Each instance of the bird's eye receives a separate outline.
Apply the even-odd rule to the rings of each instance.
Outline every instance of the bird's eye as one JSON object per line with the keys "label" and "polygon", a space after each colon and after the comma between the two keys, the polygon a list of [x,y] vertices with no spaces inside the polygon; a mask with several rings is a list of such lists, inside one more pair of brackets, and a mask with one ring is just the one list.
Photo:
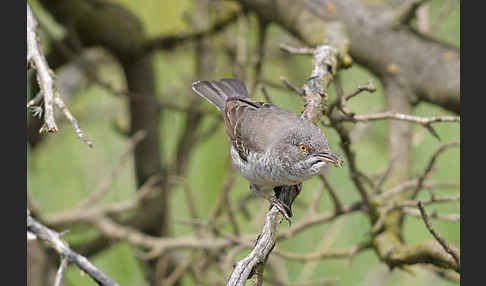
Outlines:
{"label": "bird's eye", "polygon": [[306,145],[305,144],[301,144],[299,147],[299,150],[303,152],[307,152],[307,148],[308,149]]}

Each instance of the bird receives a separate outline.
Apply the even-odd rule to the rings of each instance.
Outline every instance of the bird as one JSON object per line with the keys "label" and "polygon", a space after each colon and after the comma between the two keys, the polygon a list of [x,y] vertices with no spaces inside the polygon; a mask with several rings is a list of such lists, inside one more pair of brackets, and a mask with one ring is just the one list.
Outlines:
{"label": "bird", "polygon": [[[192,90],[215,106],[222,113],[226,133],[229,141],[230,155],[234,166],[242,176],[250,182],[250,190],[256,194],[265,198],[270,202],[271,206],[275,206],[289,222],[292,215],[290,207],[291,203],[278,200],[278,194],[283,190],[290,190],[287,186],[299,185],[296,190],[300,193],[301,183],[331,166],[341,167],[343,161],[331,151],[328,142],[321,129],[310,121],[301,119],[297,114],[268,102],[255,101],[249,97],[245,84],[240,80],[232,78],[225,78],[217,80],[199,80],[192,83]],[[273,187],[277,196],[267,195],[263,190]]]}

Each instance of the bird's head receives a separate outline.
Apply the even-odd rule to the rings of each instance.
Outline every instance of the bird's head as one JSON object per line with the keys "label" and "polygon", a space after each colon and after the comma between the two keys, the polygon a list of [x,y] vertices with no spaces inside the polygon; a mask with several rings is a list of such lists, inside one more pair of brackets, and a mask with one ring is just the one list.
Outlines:
{"label": "bird's head", "polygon": [[272,149],[273,149],[289,171],[297,176],[307,178],[315,175],[330,165],[337,167],[342,167],[342,160],[330,150],[328,143],[323,133],[320,128],[311,122],[300,119],[298,126],[281,131],[278,139]]}

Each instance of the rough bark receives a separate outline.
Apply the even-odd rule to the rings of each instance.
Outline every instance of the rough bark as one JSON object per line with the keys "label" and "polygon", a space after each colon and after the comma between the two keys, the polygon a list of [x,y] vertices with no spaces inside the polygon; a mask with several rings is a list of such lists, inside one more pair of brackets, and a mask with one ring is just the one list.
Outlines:
{"label": "rough bark", "polygon": [[[348,65],[351,60],[348,55],[380,78],[384,85],[389,111],[405,114],[412,114],[411,101],[418,99],[432,103],[452,112],[460,114],[460,59],[458,49],[413,31],[408,23],[419,1],[399,1],[376,4],[358,0],[314,0],[304,1],[238,0],[245,8],[255,13],[265,21],[273,22],[278,24],[309,46],[314,47],[323,43],[329,43],[338,49],[341,65]],[[373,245],[380,259],[391,267],[408,263],[443,261],[442,256],[426,256],[435,251],[424,244],[420,244],[417,249],[423,247],[428,250],[421,253],[411,246],[403,244],[401,237],[401,227],[402,215],[398,212],[390,212],[387,216],[381,228],[373,235]],[[410,123],[390,120],[388,138],[390,159],[395,159],[397,163],[392,170],[389,182],[396,183],[410,179],[410,148],[411,144]],[[370,217],[373,224],[379,219],[380,202],[372,201]],[[408,198],[411,194],[404,192],[397,200]]]}
{"label": "rough bark", "polygon": [[338,1],[326,0],[299,1],[285,0],[279,1],[261,0],[239,0],[240,3],[263,19],[277,23],[308,45],[313,46],[320,44],[325,40],[337,47],[341,55],[348,53],[358,63],[366,67],[381,78],[390,77],[401,85],[406,86],[420,99],[440,106],[455,113],[460,113],[460,59],[459,50],[447,44],[419,34],[407,26],[402,24],[406,18],[400,16],[404,14],[398,8],[389,6],[385,4],[369,4],[365,1],[357,0],[342,0]]}
{"label": "rough bark", "polygon": [[[143,45],[146,41],[144,32],[138,19],[128,11],[119,5],[105,1],[88,1],[42,0],[42,4],[54,17],[58,21],[68,27],[69,36],[75,37],[84,46],[101,46],[111,52],[120,62],[125,73],[129,99],[130,118],[131,122],[130,133],[133,134],[139,130],[144,129],[147,133],[146,138],[138,144],[134,152],[134,156],[137,185],[141,186],[150,177],[154,175],[162,175],[159,130],[160,122],[160,110],[154,102],[156,94],[155,90],[153,69],[150,54],[143,53]],[[148,234],[156,236],[167,236],[169,232],[168,223],[168,195],[165,184],[161,183],[157,186],[161,189],[156,197],[142,202],[144,211],[136,214],[129,224]],[[110,241],[102,237],[90,242],[78,251],[86,250],[85,255],[93,254],[109,245]],[[154,274],[149,272],[149,276]]]}

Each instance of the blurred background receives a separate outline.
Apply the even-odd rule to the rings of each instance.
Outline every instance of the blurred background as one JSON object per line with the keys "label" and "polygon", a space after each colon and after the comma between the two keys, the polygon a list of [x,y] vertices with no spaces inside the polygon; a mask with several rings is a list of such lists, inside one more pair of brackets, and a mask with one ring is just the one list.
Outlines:
{"label": "blurred background", "polygon": [[[66,1],[28,0],[39,24],[38,32],[47,61],[55,73],[58,92],[94,146],[90,148],[79,138],[60,110],[56,110],[56,119],[60,130],[53,134],[38,134],[43,121],[27,110],[27,181],[30,209],[45,224],[59,231],[70,229],[63,239],[121,285],[164,285],[155,273],[161,264],[144,258],[140,248],[122,240],[103,238],[99,229],[86,222],[59,224],[49,221],[49,216],[74,208],[91,193],[100,188],[105,192],[92,205],[109,204],[133,199],[138,188],[153,174],[162,174],[161,195],[142,203],[140,207],[115,215],[117,222],[130,224],[146,234],[163,237],[205,235],[208,231],[188,221],[206,221],[211,218],[226,186],[230,186],[227,201],[235,208],[243,203],[245,211],[234,211],[239,233],[257,235],[261,229],[269,203],[261,199],[250,197],[248,182],[233,170],[230,163],[227,138],[218,111],[191,91],[193,80],[237,77],[245,81],[254,99],[265,101],[264,87],[274,104],[298,113],[304,108],[302,99],[282,83],[281,76],[300,88],[306,82],[312,70],[312,55],[294,55],[283,52],[279,44],[288,44],[295,47],[314,47],[315,43],[304,33],[316,25],[309,15],[308,26],[293,28],[281,9],[269,12],[266,1],[205,1],[194,0],[162,1],[153,0]],[[459,285],[458,281],[446,278],[421,264],[391,269],[372,246],[351,257],[301,261],[270,255],[271,266],[266,267],[264,285],[305,285],[298,282],[326,279],[334,280],[333,285]],[[346,22],[350,45],[338,48],[354,60],[350,67],[339,69],[338,74],[345,95],[372,79],[377,87],[374,93],[363,92],[349,101],[347,108],[357,114],[368,114],[391,110],[386,92],[388,75],[379,64],[367,62],[365,53],[353,47],[361,45],[356,39],[376,36],[363,29],[372,24],[364,22],[361,36]],[[373,224],[365,212],[354,212],[305,229],[289,238],[277,242],[277,249],[297,253],[343,249],[367,239]],[[411,9],[395,32],[400,34],[405,28],[420,41],[458,53],[460,46],[460,1],[432,0]],[[391,160],[389,134],[392,120],[346,123],[358,168],[376,181],[387,169]],[[409,166],[408,174],[399,174],[385,182],[383,188],[387,190],[404,180],[420,176],[439,145],[460,139],[459,122],[439,122],[433,126],[441,141],[420,124],[408,123],[409,161],[394,164]],[[43,244],[35,241],[28,244],[28,279],[28,285],[53,285],[50,281],[57,268],[58,258]],[[330,6],[331,1],[321,1],[335,22],[345,15],[359,18],[359,10],[366,5],[377,11],[376,18],[364,18],[371,22],[385,18],[385,4],[398,12],[402,1],[348,1]],[[459,107],[440,103],[440,89],[427,99],[418,91],[409,108],[410,114],[422,117],[459,115]],[[460,148],[449,148],[439,155],[428,181],[460,182]],[[325,174],[344,206],[361,199],[349,175],[349,165],[345,162],[343,168],[331,168]],[[317,188],[323,188],[321,180],[317,177],[303,183],[302,191],[293,206],[293,225],[306,218]],[[420,217],[405,216],[401,230],[401,239],[409,245],[433,239]],[[179,285],[218,285],[230,275],[209,262],[208,277],[217,276],[216,282],[201,282],[189,270],[180,276]],[[434,228],[451,244],[460,247],[460,221],[432,220]],[[91,278],[70,264],[63,280],[64,285],[96,285]],[[459,201],[427,206],[428,213],[458,214],[460,209]],[[320,125],[333,151],[343,155],[339,135],[333,127]],[[318,213],[332,212],[335,207],[327,191],[319,197]],[[235,233],[227,212],[223,211],[218,217],[220,231]],[[27,72],[27,100],[37,95],[34,70]],[[198,250],[183,249],[173,255],[175,267],[186,257],[193,255],[198,259]],[[458,195],[458,186],[434,188],[434,195]],[[232,246],[222,251],[235,251],[232,263],[243,257],[251,250]],[[145,138],[134,147],[132,137],[139,128],[147,131]],[[387,62],[388,70],[406,73],[407,67]],[[328,103],[336,98],[336,87],[332,82],[328,89]],[[420,51],[412,40],[409,47],[402,45],[395,50]],[[345,10],[355,2],[360,2],[355,11]],[[429,192],[422,191],[417,198],[429,198]],[[285,223],[281,223],[280,231],[290,227]],[[368,41],[387,40],[379,36]],[[421,66],[409,67],[421,73]],[[262,57],[262,30],[265,36]],[[384,26],[382,33],[392,33]],[[450,84],[444,76],[443,86]],[[307,1],[294,1],[298,6]],[[447,55],[432,55],[438,59]]]}

